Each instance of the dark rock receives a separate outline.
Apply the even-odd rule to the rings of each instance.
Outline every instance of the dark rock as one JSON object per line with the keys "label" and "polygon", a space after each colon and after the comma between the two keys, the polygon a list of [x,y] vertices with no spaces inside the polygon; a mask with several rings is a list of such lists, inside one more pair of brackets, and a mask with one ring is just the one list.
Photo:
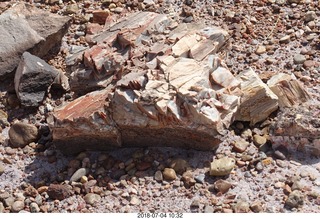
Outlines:
{"label": "dark rock", "polygon": [[50,184],[50,185],[47,192],[50,198],[54,200],[56,199],[58,200],[62,200],[68,198],[71,194],[72,196],[72,187],[68,185],[52,184]]}
{"label": "dark rock", "polygon": [[22,56],[18,67],[15,74],[15,90],[18,97],[20,101],[23,106],[34,107],[38,106],[44,99],[48,89],[54,81],[59,74],[58,70],[57,70],[48,64],[43,60],[25,51]]}
{"label": "dark rock", "polygon": [[188,162],[186,160],[178,158],[179,159],[173,159],[170,163],[169,165],[173,170],[174,168],[175,172],[181,175],[186,171],[189,166]]}
{"label": "dark rock", "polygon": [[218,180],[214,183],[214,189],[218,192],[219,192],[223,194],[227,192],[232,186],[233,185],[229,182],[225,180],[220,179]]}
{"label": "dark rock", "polygon": [[14,148],[15,147],[23,147],[32,142],[34,142],[37,140],[38,136],[38,131],[37,127],[31,124],[26,124],[21,122],[17,122],[12,125],[9,130],[9,135],[10,141]]}
{"label": "dark rock", "polygon": [[42,57],[48,54],[48,51],[52,49],[56,45],[60,43],[63,36],[67,30],[71,19],[69,17],[65,17],[47,12],[28,4],[18,3],[0,15],[0,30],[1,28],[0,38],[3,40],[0,46],[0,77],[6,76],[10,76],[13,71],[18,65],[22,54],[26,51],[28,51],[35,55]]}

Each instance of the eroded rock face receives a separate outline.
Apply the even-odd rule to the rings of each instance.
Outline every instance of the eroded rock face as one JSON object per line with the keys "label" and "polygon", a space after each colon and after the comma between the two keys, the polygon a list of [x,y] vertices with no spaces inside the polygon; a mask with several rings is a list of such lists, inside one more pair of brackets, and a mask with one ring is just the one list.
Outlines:
{"label": "eroded rock face", "polygon": [[47,54],[49,50],[53,48],[56,44],[60,42],[63,36],[66,32],[69,24],[70,18],[50,13],[36,8],[30,5],[22,3],[18,3],[0,15],[0,37],[3,41],[0,45],[0,77],[5,77],[10,76],[19,63],[22,52],[28,51],[35,55],[42,57]]}

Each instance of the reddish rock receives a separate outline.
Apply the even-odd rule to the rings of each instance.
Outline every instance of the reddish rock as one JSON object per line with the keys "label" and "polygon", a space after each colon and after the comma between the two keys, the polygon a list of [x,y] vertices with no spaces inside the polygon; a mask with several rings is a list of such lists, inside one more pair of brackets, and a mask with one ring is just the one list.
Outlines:
{"label": "reddish rock", "polygon": [[56,199],[58,200],[62,200],[68,198],[71,194],[72,196],[72,187],[68,185],[64,184],[65,185],[55,184],[50,184],[50,186],[48,188],[47,192],[50,198],[54,200]]}
{"label": "reddish rock", "polygon": [[93,23],[97,23],[103,25],[105,24],[106,20],[110,14],[110,12],[105,10],[96,10],[92,12],[93,18]]}
{"label": "reddish rock", "polygon": [[136,167],[138,171],[143,171],[149,169],[151,166],[152,168],[152,163],[148,162],[141,162],[137,164]]}

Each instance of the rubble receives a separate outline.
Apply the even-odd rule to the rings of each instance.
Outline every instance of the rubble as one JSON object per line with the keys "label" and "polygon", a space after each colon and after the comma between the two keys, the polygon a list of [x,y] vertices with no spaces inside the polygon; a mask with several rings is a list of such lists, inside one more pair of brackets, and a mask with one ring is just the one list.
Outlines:
{"label": "rubble", "polygon": [[18,65],[23,52],[28,51],[34,55],[41,57],[47,54],[49,50],[59,43],[66,32],[70,22],[70,18],[46,12],[28,4],[18,3],[0,15],[0,26],[2,30],[0,34],[0,37],[3,41],[0,46],[0,54],[1,58],[0,63],[0,77],[9,77]]}

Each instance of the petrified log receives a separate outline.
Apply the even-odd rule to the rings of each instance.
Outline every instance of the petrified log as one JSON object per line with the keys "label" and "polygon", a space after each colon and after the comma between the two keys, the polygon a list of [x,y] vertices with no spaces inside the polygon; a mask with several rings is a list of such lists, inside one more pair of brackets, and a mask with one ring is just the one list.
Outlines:
{"label": "petrified log", "polygon": [[282,107],[292,107],[293,105],[305,102],[310,99],[310,96],[299,81],[298,81],[294,75],[290,75],[282,73],[279,73],[268,80],[267,84],[274,93],[278,96],[279,100],[279,106]]}
{"label": "petrified log", "polygon": [[250,69],[243,72],[238,75],[237,79],[241,81],[241,85],[240,86],[243,93],[240,103],[239,110],[236,115],[236,120],[244,121],[248,121],[252,124],[265,120],[271,113],[278,109],[278,98],[270,89],[266,84],[264,84],[257,74],[250,68]]}

